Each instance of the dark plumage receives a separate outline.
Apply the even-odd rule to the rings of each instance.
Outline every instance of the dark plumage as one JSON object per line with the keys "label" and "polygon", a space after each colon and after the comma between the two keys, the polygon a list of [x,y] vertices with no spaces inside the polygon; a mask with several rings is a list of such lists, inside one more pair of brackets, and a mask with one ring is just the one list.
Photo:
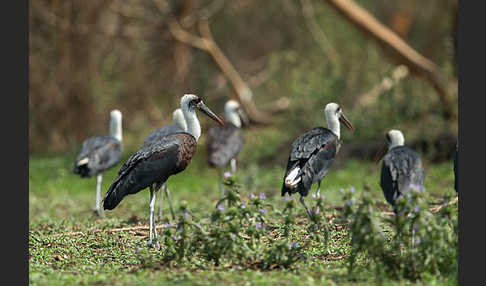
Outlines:
{"label": "dark plumage", "polygon": [[167,180],[169,176],[176,174],[184,170],[190,162],[196,150],[196,139],[190,134],[184,132],[169,135],[144,146],[131,156],[118,172],[118,176],[110,187],[105,196],[103,204],[104,209],[110,210],[115,208],[127,194],[134,194],[154,184],[161,185]]}
{"label": "dark plumage", "polygon": [[[302,196],[307,196],[312,184],[319,182],[325,177],[334,160],[337,153],[340,147],[340,143],[336,135],[332,133],[329,129],[321,127],[316,127],[296,139],[292,144],[286,170],[284,177],[284,182],[281,189],[281,195],[283,196],[287,193],[290,195],[298,192]],[[299,175],[301,179],[294,189],[289,188],[285,182],[285,179],[295,167],[300,167]]]}
{"label": "dark plumage", "polygon": [[232,159],[236,158],[242,148],[244,144],[244,138],[241,129],[230,123],[226,121],[224,126],[215,126],[209,129],[208,134],[207,150],[208,156],[208,163],[213,167],[223,167],[227,165],[230,161]]}
{"label": "dark plumage", "polygon": [[383,159],[380,184],[387,202],[394,206],[397,198],[398,198],[407,191],[412,188],[424,188],[424,172],[422,162],[420,156],[413,150],[406,146],[398,146],[389,150]]}
{"label": "dark plumage", "polygon": [[174,134],[179,132],[183,132],[185,131],[175,124],[171,124],[160,128],[154,131],[153,131],[145,138],[144,145],[150,144],[161,139],[162,138],[170,134]]}
{"label": "dark plumage", "polygon": [[352,131],[354,127],[344,114],[341,107],[335,103],[328,103],[324,110],[327,123],[329,128],[318,127],[314,128],[297,138],[292,144],[290,153],[284,177],[284,181],[281,190],[281,195],[299,193],[301,202],[310,218],[311,215],[305,203],[304,198],[308,193],[312,185],[317,182],[318,186],[317,193],[319,196],[321,180],[325,177],[335,158],[340,148],[340,122]]}
{"label": "dark plumage", "polygon": [[147,142],[123,164],[118,173],[117,177],[108,189],[103,201],[103,205],[104,209],[113,210],[127,194],[134,194],[148,187],[150,188],[150,201],[149,206],[150,210],[149,214],[150,220],[148,245],[152,246],[152,237],[156,242],[156,247],[159,248],[160,246],[157,240],[157,234],[154,217],[154,210],[156,194],[162,184],[166,182],[169,177],[181,172],[187,167],[195,153],[198,140],[201,134],[201,129],[199,121],[196,114],[196,110],[199,110],[220,124],[223,124],[220,118],[216,115],[204,104],[200,98],[192,94],[185,94],[181,99],[181,108],[187,127],[187,132],[183,132],[167,135],[151,142]]}
{"label": "dark plumage", "polygon": [[[82,177],[91,177],[100,173],[101,173],[117,164],[121,158],[122,152],[122,145],[120,141],[111,136],[97,136],[86,139],[83,143],[74,165],[73,173],[78,174]],[[85,164],[77,165],[84,159],[88,158],[88,162]]]}

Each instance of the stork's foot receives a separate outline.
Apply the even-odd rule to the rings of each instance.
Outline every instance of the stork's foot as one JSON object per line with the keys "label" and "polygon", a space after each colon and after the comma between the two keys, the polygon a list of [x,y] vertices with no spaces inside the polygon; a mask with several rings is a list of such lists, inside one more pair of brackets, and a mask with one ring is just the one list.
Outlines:
{"label": "stork's foot", "polygon": [[160,249],[160,245],[158,241],[158,239],[152,239],[154,240],[149,240],[147,244],[147,247],[150,247],[148,248],[152,247],[156,249]]}

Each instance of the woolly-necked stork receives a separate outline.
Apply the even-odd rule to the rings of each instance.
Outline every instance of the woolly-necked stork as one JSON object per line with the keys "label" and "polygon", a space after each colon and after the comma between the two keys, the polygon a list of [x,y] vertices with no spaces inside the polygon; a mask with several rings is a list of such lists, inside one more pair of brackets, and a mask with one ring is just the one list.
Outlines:
{"label": "woolly-necked stork", "polygon": [[300,201],[305,208],[308,215],[311,215],[303,199],[308,193],[312,185],[317,182],[318,184],[318,193],[319,195],[321,181],[326,175],[333,162],[340,147],[340,121],[353,132],[354,127],[344,114],[342,109],[337,103],[328,103],[324,110],[328,128],[316,127],[305,133],[296,139],[292,144],[282,187],[281,194],[283,196],[287,193],[290,195],[298,192],[300,195]]}
{"label": "woolly-necked stork", "polygon": [[201,129],[199,121],[196,114],[196,109],[201,111],[223,126],[221,119],[210,110],[203,102],[200,98],[192,94],[185,94],[181,100],[181,107],[187,126],[187,132],[182,132],[168,135],[149,144],[144,145],[126,161],[119,171],[117,177],[108,190],[104,198],[104,209],[112,210],[117,206],[126,195],[134,194],[148,187],[150,188],[150,205],[149,203],[150,231],[148,245],[152,246],[152,239],[154,239],[158,249],[159,246],[154,218],[155,192],[171,176],[181,172],[187,167],[195,153],[198,140],[201,134]]}
{"label": "woolly-necked stork", "polygon": [[247,124],[248,120],[238,101],[230,100],[226,102],[224,109],[226,121],[224,126],[216,126],[209,129],[207,146],[208,162],[211,167],[223,167],[230,163],[232,172],[236,173],[236,158],[243,146],[244,142],[244,138],[240,128],[242,127],[243,123]]}
{"label": "woolly-necked stork", "polygon": [[412,188],[421,190],[425,190],[424,183],[424,170],[420,156],[412,149],[404,145],[405,141],[403,133],[398,130],[391,130],[386,133],[384,144],[375,157],[376,164],[383,158],[380,184],[386,200],[393,208],[396,214],[395,201],[406,192]]}
{"label": "woolly-necked stork", "polygon": [[[160,140],[167,135],[182,132],[187,132],[187,127],[182,110],[179,108],[173,112],[173,124],[162,127],[152,132],[145,138],[144,145],[148,145],[152,144],[156,141]],[[167,197],[171,213],[173,219],[175,219],[175,214],[172,206],[170,197],[170,193],[167,187],[166,183],[163,183],[161,187]],[[162,217],[162,204],[163,198],[162,193],[160,193],[159,218]],[[157,194],[158,192],[158,188],[155,192]],[[152,186],[155,188],[156,186]]]}
{"label": "woolly-necked stork", "polygon": [[122,152],[122,113],[118,110],[112,110],[110,114],[110,136],[97,136],[86,139],[83,143],[74,165],[73,173],[79,174],[81,178],[90,177],[97,174],[96,199],[95,211],[99,216],[103,216],[103,211],[101,207],[101,191],[102,173],[115,165],[120,161]]}

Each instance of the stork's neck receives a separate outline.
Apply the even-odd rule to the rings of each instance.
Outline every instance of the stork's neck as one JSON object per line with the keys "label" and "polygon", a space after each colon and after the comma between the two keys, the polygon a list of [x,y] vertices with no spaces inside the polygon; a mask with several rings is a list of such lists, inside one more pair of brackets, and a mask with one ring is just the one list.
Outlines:
{"label": "stork's neck", "polygon": [[115,117],[110,120],[110,136],[114,137],[115,138],[121,142],[122,140],[122,125],[121,118]]}
{"label": "stork's neck", "polygon": [[391,142],[388,146],[388,150],[392,150],[391,149],[399,146],[403,146],[404,144],[404,142],[402,141],[395,142],[397,141],[393,142]]}
{"label": "stork's neck", "polygon": [[236,112],[226,112],[225,117],[226,115],[226,119],[234,125],[239,128],[241,128],[242,122],[241,124],[241,120],[239,116]]}
{"label": "stork's neck", "polygon": [[194,109],[191,109],[186,106],[183,106],[182,109],[187,127],[186,132],[190,134],[195,138],[197,142],[201,134],[201,129],[200,124],[195,111]]}
{"label": "stork's neck", "polygon": [[332,115],[328,115],[328,113],[326,113],[326,120],[328,124],[328,128],[336,135],[339,140],[340,138],[340,124],[339,120],[337,116],[333,114]]}

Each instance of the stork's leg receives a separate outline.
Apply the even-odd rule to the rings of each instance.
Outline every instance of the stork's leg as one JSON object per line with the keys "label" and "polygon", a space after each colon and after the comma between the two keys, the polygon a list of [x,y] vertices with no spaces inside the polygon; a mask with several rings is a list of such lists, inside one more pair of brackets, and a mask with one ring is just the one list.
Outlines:
{"label": "stork's leg", "polygon": [[[163,196],[161,191],[159,194],[160,198],[160,200],[158,208],[158,219],[160,220],[162,217],[163,200]],[[162,188],[164,188],[165,184],[164,185],[163,183]]]}
{"label": "stork's leg", "polygon": [[220,178],[218,184],[220,195],[221,199],[224,195],[224,189],[223,182],[224,174],[220,173]]}
{"label": "stork's leg", "polygon": [[101,173],[97,175],[97,179],[96,194],[96,202],[95,211],[98,216],[103,217],[104,215],[103,208],[102,210],[101,203],[101,189],[102,175]]}
{"label": "stork's leg", "polygon": [[[170,192],[165,182],[162,187],[164,188],[165,195],[167,196],[167,200],[169,205],[169,207],[171,214],[173,220],[175,220],[175,214],[171,201]],[[161,195],[162,197],[162,192]]]}
{"label": "stork's leg", "polygon": [[233,176],[236,172],[236,159],[234,158],[232,159],[231,159],[230,163],[231,167],[231,171],[233,174]]}
{"label": "stork's leg", "polygon": [[149,203],[150,211],[149,218],[150,222],[149,229],[149,237],[148,246],[152,246],[152,240],[154,239],[156,248],[160,248],[160,247],[157,236],[154,217],[154,210],[156,198],[156,194],[157,190],[161,186],[155,186],[155,189],[153,185],[151,186],[150,187],[150,205]]}
{"label": "stork's leg", "polygon": [[304,198],[301,194],[300,201],[302,205],[303,205],[305,209],[307,214],[308,214],[309,218],[311,218],[311,214],[308,208],[305,203]]}

